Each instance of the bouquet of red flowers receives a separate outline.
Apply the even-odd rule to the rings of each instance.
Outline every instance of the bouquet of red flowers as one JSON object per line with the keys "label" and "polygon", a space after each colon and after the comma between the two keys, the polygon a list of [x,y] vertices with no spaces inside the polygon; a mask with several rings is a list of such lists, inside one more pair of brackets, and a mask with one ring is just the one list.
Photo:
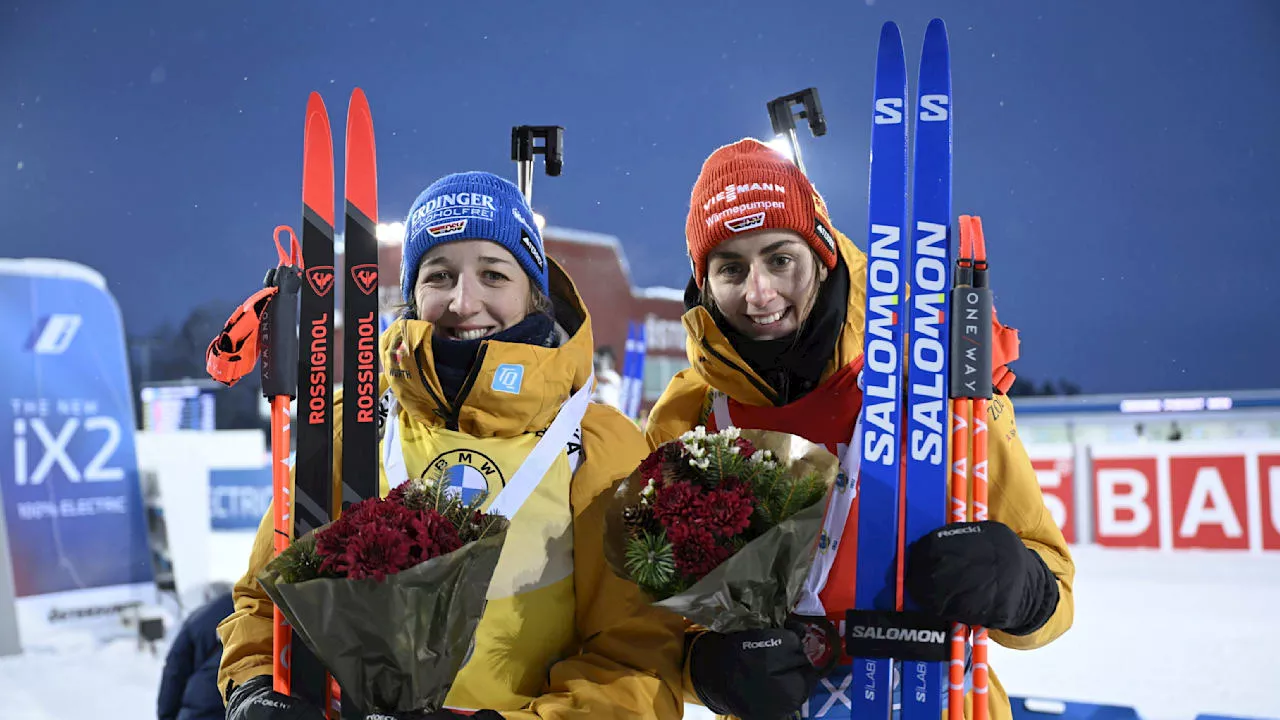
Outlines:
{"label": "bouquet of red flowers", "polygon": [[299,636],[342,686],[344,703],[349,700],[368,713],[439,710],[459,670],[469,657],[492,575],[505,541],[509,521],[505,517],[481,512],[484,495],[466,504],[457,495],[425,479],[411,479],[393,489],[386,498],[371,498],[352,505],[336,520],[295,541],[259,574],[259,582]]}
{"label": "bouquet of red flowers", "polygon": [[712,435],[700,426],[652,452],[616,490],[606,524],[606,555],[615,573],[637,583],[655,603],[715,632],[783,627],[798,600],[817,547],[829,493],[839,471],[838,460],[824,448],[787,433],[730,428]]}

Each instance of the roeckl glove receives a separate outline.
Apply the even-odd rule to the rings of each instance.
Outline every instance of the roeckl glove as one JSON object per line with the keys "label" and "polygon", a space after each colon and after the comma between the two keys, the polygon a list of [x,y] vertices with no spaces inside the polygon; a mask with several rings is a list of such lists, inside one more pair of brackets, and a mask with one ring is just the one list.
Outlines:
{"label": "roeckl glove", "polygon": [[799,636],[790,629],[771,629],[726,633],[704,632],[693,641],[689,659],[691,680],[699,698],[707,708],[721,715],[731,715],[746,720],[779,720],[795,712],[810,695],[817,682],[818,674],[803,650]]}
{"label": "roeckl glove", "polygon": [[322,710],[302,700],[273,691],[273,678],[269,675],[260,675],[252,678],[233,689],[227,700],[226,720],[325,720]]}
{"label": "roeckl glove", "polygon": [[1038,553],[1027,547],[1013,530],[998,521],[949,523],[912,543],[906,562],[905,590],[924,610],[949,621],[1001,630],[1013,635],[1027,635],[1041,628],[1055,612],[1059,598],[1057,580]]}

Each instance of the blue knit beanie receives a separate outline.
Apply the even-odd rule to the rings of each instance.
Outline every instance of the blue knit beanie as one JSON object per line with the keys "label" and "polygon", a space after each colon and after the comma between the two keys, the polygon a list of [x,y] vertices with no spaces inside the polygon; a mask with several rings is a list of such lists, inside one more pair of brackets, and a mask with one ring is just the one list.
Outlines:
{"label": "blue knit beanie", "polygon": [[530,207],[516,185],[505,179],[488,172],[466,172],[452,174],[439,179],[420,194],[413,204],[407,217],[402,262],[402,294],[405,302],[411,302],[421,260],[430,249],[445,242],[469,239],[481,239],[495,242],[510,251],[536,287],[548,295],[548,269],[541,236]]}

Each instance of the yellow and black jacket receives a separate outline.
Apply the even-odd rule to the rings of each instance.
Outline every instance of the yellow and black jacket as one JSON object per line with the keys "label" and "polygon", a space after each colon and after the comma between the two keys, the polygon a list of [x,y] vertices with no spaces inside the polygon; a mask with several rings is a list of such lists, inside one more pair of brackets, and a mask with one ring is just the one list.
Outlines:
{"label": "yellow and black jacket", "polygon": [[[602,555],[603,502],[594,502],[644,459],[648,448],[636,425],[611,407],[591,403],[582,421],[580,434],[566,446],[512,523],[477,633],[474,654],[461,671],[446,701],[447,707],[497,710],[510,720],[592,718],[671,720],[682,715],[681,666],[683,627],[680,617],[650,607],[633,584],[614,576]],[[381,337],[381,393],[390,390],[404,475],[449,471],[488,483],[491,498],[520,464],[568,398],[592,377],[593,346],[590,319],[569,277],[552,262],[551,287],[568,338],[556,348],[490,341],[482,344],[473,381],[457,408],[440,408],[443,391],[434,370],[429,322],[399,320]],[[259,528],[246,573],[235,588],[235,612],[218,627],[224,648],[218,683],[225,696],[230,686],[271,671],[273,605],[254,577],[273,556],[270,510]],[[335,412],[334,493],[340,493],[342,444],[340,412]],[[495,380],[500,367],[521,366],[523,377],[517,392]],[[390,491],[384,463],[380,492]]]}
{"label": "yellow and black jacket", "polygon": [[[1073,621],[1073,595],[1074,563],[1061,532],[1045,506],[1035,473],[1017,434],[1012,404],[1007,396],[997,393],[989,404],[989,518],[1011,527],[1029,548],[1037,552],[1058,579],[1060,599],[1055,613],[1043,627],[1027,636],[1013,636],[991,629],[989,637],[1009,649],[1033,649],[1049,643],[1068,629]],[[683,316],[690,367],[674,377],[650,413],[645,429],[651,449],[670,441],[694,427],[707,422],[717,392],[738,403],[755,408],[771,407],[769,385],[735,350],[706,308],[696,305]],[[847,271],[849,291],[844,323],[822,376],[823,382],[851,364],[860,363],[863,351],[866,257],[845,235],[835,232],[842,261],[836,271]],[[1011,714],[1008,697],[994,674],[990,672],[990,719],[1010,720]],[[996,328],[997,353],[1006,352],[1014,338]],[[684,679],[687,702],[699,702],[685,668]],[[970,716],[972,694],[966,697],[966,717]],[[790,431],[803,435],[802,427]]]}

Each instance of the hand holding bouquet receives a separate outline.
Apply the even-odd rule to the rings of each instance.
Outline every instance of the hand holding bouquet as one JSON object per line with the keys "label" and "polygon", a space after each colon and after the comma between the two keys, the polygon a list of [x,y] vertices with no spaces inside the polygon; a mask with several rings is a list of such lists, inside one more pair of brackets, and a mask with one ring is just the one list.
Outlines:
{"label": "hand holding bouquet", "polygon": [[503,516],[480,512],[483,495],[468,504],[442,486],[423,479],[411,479],[393,489],[385,499],[373,498],[353,504],[335,521],[295,541],[258,575],[262,586],[304,642],[336,678],[343,690],[343,699],[368,712],[434,711],[440,709],[456,676],[470,654],[492,576],[505,540],[509,521]]}

